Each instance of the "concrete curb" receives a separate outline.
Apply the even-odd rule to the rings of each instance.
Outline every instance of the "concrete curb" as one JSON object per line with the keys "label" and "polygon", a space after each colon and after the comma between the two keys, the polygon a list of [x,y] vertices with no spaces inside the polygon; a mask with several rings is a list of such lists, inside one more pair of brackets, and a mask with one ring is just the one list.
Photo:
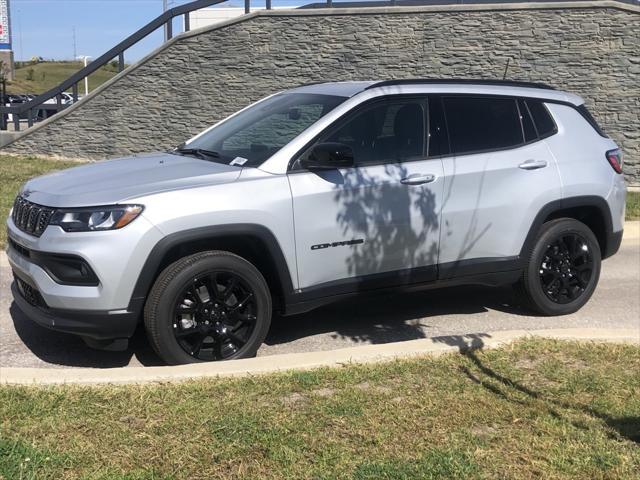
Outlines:
{"label": "concrete curb", "polygon": [[569,340],[640,344],[640,329],[568,329],[546,330],[518,330],[445,336],[376,345],[369,345],[329,351],[287,354],[223,362],[159,367],[123,367],[105,370],[99,369],[0,368],[0,383],[30,385],[77,384],[85,385],[98,384],[117,384],[163,382],[175,382],[198,378],[236,377],[296,370],[305,370],[323,367],[338,367],[347,364],[361,364],[381,362],[394,359],[424,356],[435,356],[478,348],[487,349],[498,348],[523,338],[536,337]]}
{"label": "concrete curb", "polygon": [[640,221],[626,221],[624,224],[624,230],[623,241],[634,240],[640,239]]}

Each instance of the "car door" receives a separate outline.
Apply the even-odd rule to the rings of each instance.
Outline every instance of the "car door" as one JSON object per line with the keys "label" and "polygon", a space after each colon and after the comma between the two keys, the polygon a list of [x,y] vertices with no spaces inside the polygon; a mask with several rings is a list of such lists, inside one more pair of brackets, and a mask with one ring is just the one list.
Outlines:
{"label": "car door", "polygon": [[327,129],[301,156],[308,155],[315,145],[329,142],[348,146],[353,152],[355,165],[351,168],[306,171],[295,166],[289,174],[293,203],[299,284],[301,289],[324,289],[327,295],[379,287],[435,280],[440,223],[439,219],[443,186],[443,168],[440,158],[427,158],[426,135],[427,130],[426,97],[396,97],[362,105]]}
{"label": "car door", "polygon": [[537,105],[540,101],[491,96],[442,96],[441,100],[444,108],[453,155],[444,159],[445,182],[439,262],[440,278],[515,269],[520,251],[535,217],[545,204],[561,197],[561,183],[554,159],[538,131],[530,115],[527,102]]}

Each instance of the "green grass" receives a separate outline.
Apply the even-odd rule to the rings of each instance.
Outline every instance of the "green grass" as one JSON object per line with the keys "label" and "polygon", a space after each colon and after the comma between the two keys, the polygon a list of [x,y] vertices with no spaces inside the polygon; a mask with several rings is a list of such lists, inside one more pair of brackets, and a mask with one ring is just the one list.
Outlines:
{"label": "green grass", "polygon": [[627,192],[626,211],[626,216],[627,220],[640,220],[640,192]]}
{"label": "green grass", "polygon": [[191,381],[181,384],[87,387],[0,387],[0,478],[77,479],[207,479],[211,478],[426,479],[536,478],[619,479],[640,478],[640,350],[637,346],[605,345],[529,340],[504,349],[395,362],[245,378]]}
{"label": "green grass", "polygon": [[25,157],[16,157],[0,155],[0,217],[3,225],[0,229],[0,247],[4,248],[6,245],[6,228],[4,228],[4,221],[7,217],[12,206],[16,195],[21,185],[29,179],[38,176],[57,170],[67,168],[73,166],[77,166],[78,162],[67,162]]}
{"label": "green grass", "polygon": [[[24,93],[35,94],[42,93],[56,86],[68,78],[74,73],[83,68],[83,62],[61,62],[43,62],[31,65],[27,65],[17,69],[15,80],[7,84],[7,89],[8,93],[26,94]],[[117,74],[117,70],[109,66],[100,69],[89,77],[89,90],[93,90]],[[79,84],[79,94],[84,95],[84,83]]]}

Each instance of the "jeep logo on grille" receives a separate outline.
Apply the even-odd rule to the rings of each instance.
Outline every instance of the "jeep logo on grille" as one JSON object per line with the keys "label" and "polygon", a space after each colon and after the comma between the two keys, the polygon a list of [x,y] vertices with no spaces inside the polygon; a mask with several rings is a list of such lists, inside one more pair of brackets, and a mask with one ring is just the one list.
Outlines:
{"label": "jeep logo on grille", "polygon": [[353,239],[355,240],[342,241],[330,243],[326,243],[314,245],[311,246],[311,250],[317,250],[324,249],[332,247],[355,245],[364,243],[364,239]]}

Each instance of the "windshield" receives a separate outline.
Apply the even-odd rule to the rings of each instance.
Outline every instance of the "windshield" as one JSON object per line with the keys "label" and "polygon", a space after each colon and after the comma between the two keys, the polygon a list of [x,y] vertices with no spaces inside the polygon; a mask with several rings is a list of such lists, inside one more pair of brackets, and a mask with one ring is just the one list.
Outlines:
{"label": "windshield", "polygon": [[179,147],[175,153],[197,156],[204,159],[232,165],[257,167],[318,120],[344,101],[347,97],[304,93],[282,93],[269,98],[243,111],[235,116]]}

